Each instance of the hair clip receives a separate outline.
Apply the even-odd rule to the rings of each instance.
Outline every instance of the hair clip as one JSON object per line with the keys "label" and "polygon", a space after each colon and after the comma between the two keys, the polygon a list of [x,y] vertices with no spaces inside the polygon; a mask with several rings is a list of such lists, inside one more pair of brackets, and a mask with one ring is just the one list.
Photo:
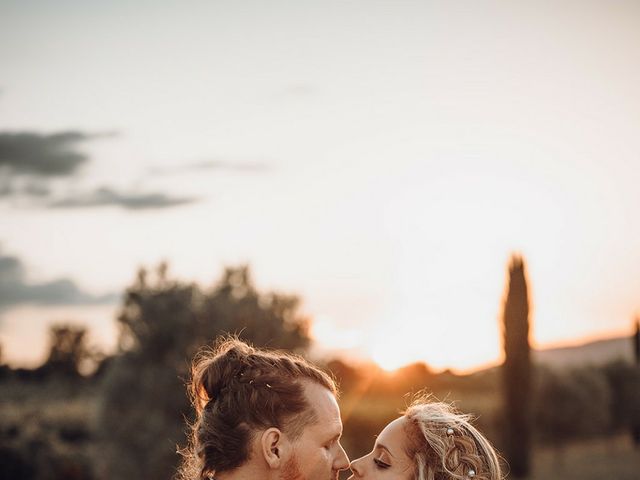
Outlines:
{"label": "hair clip", "polygon": [[446,433],[449,437],[450,436],[454,434],[454,432],[453,428],[447,428]]}
{"label": "hair clip", "polygon": [[475,470],[471,469],[468,472],[468,478],[472,478],[475,477],[476,473]]}

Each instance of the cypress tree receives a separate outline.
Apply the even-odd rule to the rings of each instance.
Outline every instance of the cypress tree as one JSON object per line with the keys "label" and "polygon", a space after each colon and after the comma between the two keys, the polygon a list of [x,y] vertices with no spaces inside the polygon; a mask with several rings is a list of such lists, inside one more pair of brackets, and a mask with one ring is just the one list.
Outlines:
{"label": "cypress tree", "polygon": [[[635,321],[635,325],[636,329],[633,338],[633,343],[635,358],[635,364],[637,369],[640,368],[640,317],[636,317]],[[636,424],[632,426],[632,437],[634,442],[636,446],[640,446],[640,425]]]}
{"label": "cypress tree", "polygon": [[635,324],[636,330],[633,339],[635,359],[635,363],[640,366],[640,317],[636,317]]}
{"label": "cypress tree", "polygon": [[513,476],[517,478],[525,477],[529,473],[530,465],[531,423],[531,366],[529,336],[529,299],[524,261],[520,255],[512,255],[510,260],[508,285],[503,307],[503,343],[505,358],[503,366],[503,384],[505,423],[505,436],[504,449]]}

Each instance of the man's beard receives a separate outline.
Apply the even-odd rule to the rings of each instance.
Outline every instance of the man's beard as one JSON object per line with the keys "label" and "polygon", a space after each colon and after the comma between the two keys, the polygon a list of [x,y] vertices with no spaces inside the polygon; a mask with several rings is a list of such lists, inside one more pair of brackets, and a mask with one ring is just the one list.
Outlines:
{"label": "man's beard", "polygon": [[[304,476],[300,470],[298,460],[296,455],[293,455],[286,463],[283,468],[281,476],[281,480],[324,480],[326,479],[311,479]],[[338,476],[337,472],[332,471],[330,475],[326,480],[337,480]]]}
{"label": "man's beard", "polygon": [[303,477],[298,464],[297,458],[294,454],[286,463],[283,468],[283,471],[281,476],[281,480],[308,480]]}

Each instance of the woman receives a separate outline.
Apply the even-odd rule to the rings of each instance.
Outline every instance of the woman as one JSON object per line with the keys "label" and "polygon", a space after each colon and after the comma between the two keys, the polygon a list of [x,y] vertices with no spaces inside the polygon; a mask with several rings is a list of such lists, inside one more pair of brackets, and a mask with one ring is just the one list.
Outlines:
{"label": "woman", "polygon": [[413,403],[402,416],[388,424],[377,438],[373,450],[367,455],[351,462],[352,475],[349,480],[498,480],[502,479],[500,464],[495,451],[487,439],[469,423],[469,416],[456,412],[450,405],[421,398]]}

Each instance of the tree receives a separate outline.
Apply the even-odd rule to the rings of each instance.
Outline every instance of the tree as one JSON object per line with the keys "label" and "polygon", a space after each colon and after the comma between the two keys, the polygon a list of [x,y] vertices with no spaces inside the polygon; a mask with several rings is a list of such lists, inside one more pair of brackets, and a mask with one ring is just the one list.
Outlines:
{"label": "tree", "polygon": [[[640,369],[640,317],[636,317],[635,322],[635,332],[633,336],[633,342],[635,358],[635,362],[636,370]],[[640,446],[640,418],[636,418],[633,426],[632,424],[632,436],[636,447]]]}
{"label": "tree", "polygon": [[636,317],[635,322],[635,331],[633,337],[633,342],[634,356],[636,365],[640,365],[640,317]]}
{"label": "tree", "polygon": [[211,343],[216,336],[228,333],[235,333],[258,346],[265,346],[303,352],[309,343],[307,320],[298,313],[299,301],[298,297],[272,293],[260,294],[254,286],[248,267],[228,268],[213,288],[207,291],[195,284],[170,279],[166,263],[150,274],[141,269],[135,282],[127,291],[118,321],[120,328],[119,344],[120,354],[111,361],[104,374],[102,402],[99,415],[99,427],[102,437],[100,474],[105,478],[118,479],[140,478],[158,480],[170,478],[179,462],[175,445],[184,445],[186,425],[184,420],[190,416],[190,407],[185,387],[190,359],[201,346]]}
{"label": "tree", "polygon": [[631,431],[633,440],[636,440],[634,435],[640,424],[640,366],[621,359],[608,363],[602,368],[609,383],[612,396],[611,409],[612,425],[616,431]]}
{"label": "tree", "polygon": [[81,326],[65,325],[59,324],[50,327],[50,344],[48,358],[41,368],[45,374],[59,374],[67,376],[79,376],[82,371],[84,363],[92,359],[93,355],[87,344],[86,328]]}
{"label": "tree", "polygon": [[611,424],[612,398],[610,386],[606,376],[601,368],[588,367],[562,371],[555,371],[551,369],[539,368],[536,377],[533,407],[533,415],[536,433],[541,440],[554,446],[558,454],[558,460],[562,459],[563,446],[572,439],[600,436],[608,432]]}
{"label": "tree", "polygon": [[531,368],[529,334],[529,300],[524,261],[520,255],[512,255],[509,266],[509,280],[503,308],[503,343],[505,358],[502,368],[503,376],[503,388],[505,407],[505,433],[504,446],[506,456],[511,468],[511,473],[516,477],[523,477],[528,474],[530,466],[529,456],[531,441]]}
{"label": "tree", "polygon": [[297,296],[272,293],[260,294],[253,285],[249,268],[245,265],[235,268],[227,268],[219,282],[206,297],[203,306],[201,323],[203,330],[201,337],[205,342],[221,332],[236,332],[239,337],[261,346],[281,348],[301,353],[309,346],[309,320],[298,313],[300,300]]}

